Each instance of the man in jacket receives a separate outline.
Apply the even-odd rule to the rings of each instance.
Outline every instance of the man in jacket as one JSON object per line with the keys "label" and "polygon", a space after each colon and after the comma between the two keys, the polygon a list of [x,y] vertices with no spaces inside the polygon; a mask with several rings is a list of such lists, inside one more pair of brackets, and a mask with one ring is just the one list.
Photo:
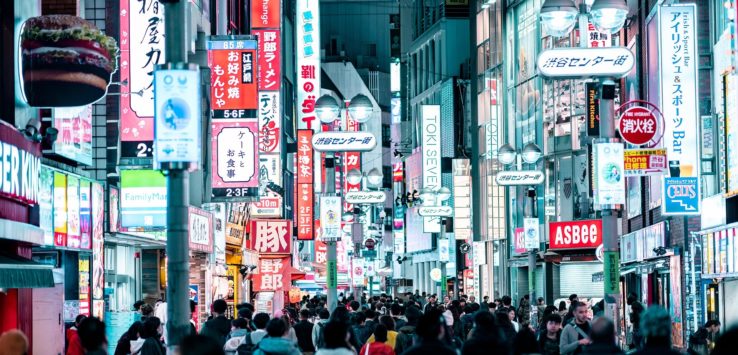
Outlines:
{"label": "man in jacket", "polygon": [[314,324],[309,321],[310,313],[308,309],[302,309],[300,312],[300,321],[294,325],[294,329],[298,340],[298,345],[303,353],[312,353],[316,351],[312,339],[312,335]]}
{"label": "man in jacket", "polygon": [[591,340],[589,335],[591,326],[587,313],[587,303],[576,302],[573,307],[574,315],[574,322],[567,324],[562,332],[560,343],[560,351],[561,355],[568,355],[579,354],[583,351],[585,347],[591,343]]}
{"label": "man in jacket", "polygon": [[406,325],[398,329],[398,333],[396,341],[395,350],[396,354],[401,354],[414,345],[416,334],[416,329],[419,320],[422,314],[419,308],[409,305],[405,311],[405,316],[407,320]]}
{"label": "man in jacket", "polygon": [[616,346],[615,339],[615,332],[614,323],[610,320],[604,317],[599,317],[592,322],[591,331],[591,337],[592,343],[584,350],[583,354],[590,355],[620,355],[624,354],[622,350]]}
{"label": "man in jacket", "polygon": [[328,322],[330,317],[330,312],[325,308],[321,308],[318,314],[320,319],[313,328],[311,338],[316,351],[323,347],[324,347],[325,341],[323,331],[325,326]]}
{"label": "man in jacket", "polygon": [[220,346],[222,348],[231,329],[231,321],[224,316],[227,309],[227,305],[226,301],[222,299],[219,299],[214,301],[212,305],[213,309],[213,318],[205,322],[201,330],[201,334],[209,337],[216,341]]}
{"label": "man in jacket", "polygon": [[446,330],[445,324],[441,320],[441,312],[434,309],[430,309],[419,319],[416,330],[418,337],[418,343],[403,353],[405,355],[426,355],[430,354],[439,355],[456,355],[455,351],[445,345],[440,339],[444,339]]}

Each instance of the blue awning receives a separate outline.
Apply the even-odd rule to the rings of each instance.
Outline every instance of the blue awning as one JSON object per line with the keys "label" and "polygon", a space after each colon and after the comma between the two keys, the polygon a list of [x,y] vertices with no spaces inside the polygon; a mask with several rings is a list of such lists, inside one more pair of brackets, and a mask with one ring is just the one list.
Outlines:
{"label": "blue awning", "polygon": [[15,288],[37,288],[54,287],[54,282],[52,266],[40,264],[28,259],[25,259],[21,257],[0,252],[0,288],[6,289]]}

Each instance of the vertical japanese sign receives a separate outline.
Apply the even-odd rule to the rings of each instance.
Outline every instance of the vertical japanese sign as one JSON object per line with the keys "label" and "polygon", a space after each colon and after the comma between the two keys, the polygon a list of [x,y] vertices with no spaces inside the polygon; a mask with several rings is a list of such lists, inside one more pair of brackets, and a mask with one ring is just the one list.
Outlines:
{"label": "vertical japanese sign", "polygon": [[67,247],[76,248],[80,248],[80,212],[79,189],[79,178],[69,175],[67,177],[67,190],[66,188],[67,198]]}
{"label": "vertical japanese sign", "polygon": [[588,47],[592,48],[605,47],[611,47],[612,42],[609,34],[607,33],[598,31],[591,22],[588,25]]}
{"label": "vertical japanese sign", "polygon": [[233,119],[220,119],[212,121],[212,157],[211,161],[212,181],[212,197],[217,198],[242,198],[249,195],[248,188],[257,187],[259,181],[257,172],[258,166],[258,124],[256,120]]}
{"label": "vertical japanese sign", "polygon": [[[422,137],[422,167],[423,171],[422,178],[423,188],[433,191],[438,190],[441,186],[441,181],[442,177],[441,170],[441,145],[440,116],[440,105],[422,105],[421,109],[422,123],[421,121]],[[423,231],[427,233],[439,233],[441,229],[439,218],[431,217],[423,217]]]}
{"label": "vertical japanese sign", "polygon": [[92,230],[91,207],[90,182],[85,180],[80,180],[79,195],[80,227],[80,248],[85,249],[91,249],[91,228]]}
{"label": "vertical japanese sign", "polygon": [[282,185],[282,177],[281,156],[278,154],[261,154],[259,157],[259,165],[258,176],[259,186],[258,191],[259,201],[250,204],[250,213],[252,217],[265,217],[278,218],[282,216],[283,197],[277,191]]}
{"label": "vertical japanese sign", "polygon": [[[348,172],[355,169],[361,172],[361,153],[357,152],[348,152],[344,153],[345,160],[344,163],[343,177],[347,176]],[[349,183],[347,179],[343,179],[344,184],[343,189],[344,193],[361,190],[361,182],[354,184]],[[359,131],[359,123],[348,115],[346,126],[346,130],[354,132]],[[344,212],[350,212],[353,208],[352,204],[344,203]]]}
{"label": "vertical japanese sign", "polygon": [[297,224],[298,232],[297,236],[298,240],[310,240],[314,239],[314,200],[313,177],[313,151],[311,142],[313,133],[312,130],[305,129],[297,131],[297,210]]}
{"label": "vertical japanese sign", "polygon": [[281,38],[279,29],[273,29],[269,30],[259,29],[251,32],[258,37],[258,89],[261,91],[276,91],[280,90],[281,76]]}
{"label": "vertical japanese sign", "polygon": [[262,153],[279,153],[281,150],[280,144],[281,130],[280,96],[278,91],[259,92],[258,114],[259,126],[259,151]]}
{"label": "vertical japanese sign", "polygon": [[252,220],[250,228],[250,237],[247,244],[249,249],[253,250],[262,255],[269,254],[290,254],[292,251],[291,244],[292,240],[291,236],[292,230],[291,220]]}
{"label": "vertical japanese sign", "polygon": [[154,114],[153,72],[156,65],[165,63],[164,20],[164,6],[157,1],[121,0],[120,5],[120,47],[121,51],[120,68],[120,81],[129,83],[121,96],[120,111],[120,128],[121,156],[127,158],[152,157],[153,152],[154,126],[153,118]]}
{"label": "vertical japanese sign", "polygon": [[696,4],[681,4],[672,6],[660,6],[660,35],[661,81],[661,108],[666,119],[666,129],[664,137],[664,141],[670,161],[678,161],[679,169],[678,177],[690,177],[699,176],[699,166],[697,140],[698,131],[697,124],[697,52],[695,28],[696,22]]}
{"label": "vertical japanese sign", "polygon": [[67,176],[59,172],[54,172],[54,187],[53,192],[54,200],[53,198],[54,208],[54,245],[59,246],[67,246],[67,198],[66,194],[67,182]]}
{"label": "vertical japanese sign", "polygon": [[[104,276],[104,246],[103,241],[104,229],[104,205],[105,201],[103,185],[96,183],[92,183],[91,190],[92,232],[92,237],[93,273],[92,271],[93,283],[92,296],[94,300],[103,300]],[[94,304],[93,310],[98,313],[97,304]]]}
{"label": "vertical japanese sign", "polygon": [[336,241],[341,239],[341,217],[342,213],[341,206],[341,198],[332,196],[320,196],[320,217],[322,234],[321,239],[325,241]]}
{"label": "vertical japanese sign", "polygon": [[282,258],[259,258],[258,273],[255,275],[253,284],[255,292],[278,291],[288,291],[291,285],[290,259],[289,257]]}
{"label": "vertical japanese sign", "polygon": [[296,0],[296,59],[298,128],[318,131],[320,127],[314,110],[315,102],[320,95],[321,84],[320,79],[320,27],[319,0]]}
{"label": "vertical japanese sign", "polygon": [[280,20],[281,0],[255,0],[251,2],[251,23],[252,29],[259,28],[280,28]]}
{"label": "vertical japanese sign", "polygon": [[208,253],[213,253],[213,215],[209,212],[190,206],[188,210],[188,222],[189,246],[190,250]]}
{"label": "vertical japanese sign", "polygon": [[224,118],[238,119],[243,118],[256,118],[257,100],[257,77],[256,73],[257,57],[257,42],[249,36],[240,36],[235,39],[221,40],[212,38],[207,44],[208,52],[208,64],[211,70],[211,99],[212,117],[217,119]]}

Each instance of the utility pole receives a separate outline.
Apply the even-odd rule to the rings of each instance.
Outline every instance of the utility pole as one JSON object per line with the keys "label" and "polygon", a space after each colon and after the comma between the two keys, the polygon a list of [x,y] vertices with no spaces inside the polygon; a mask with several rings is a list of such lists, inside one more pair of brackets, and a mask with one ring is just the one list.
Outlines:
{"label": "utility pole", "polygon": [[[189,205],[189,171],[191,167],[189,163],[162,163],[161,169],[167,177],[167,241],[166,245],[167,265],[167,303],[166,342],[171,352],[178,346],[183,338],[190,333],[189,281],[188,209]],[[164,67],[171,69],[187,69],[187,38],[188,32],[181,27],[186,21],[187,1],[175,0],[159,0],[164,5],[165,23],[165,49],[166,63]]]}
{"label": "utility pole", "polygon": [[[326,273],[327,299],[327,304],[328,310],[332,313],[337,305],[337,240],[326,240],[327,252],[326,264],[327,268]],[[335,159],[333,153],[328,153],[325,160],[326,174],[325,188],[324,190],[326,196],[335,196],[335,187],[336,183],[335,174]]]}
{"label": "utility pole", "polygon": [[[537,325],[537,308],[534,303],[536,299],[536,282],[535,278],[536,270],[536,266],[537,248],[528,249],[528,267],[529,289],[530,317],[530,324],[535,328]],[[524,208],[525,217],[535,219],[538,224],[536,200],[536,191],[534,187],[529,187],[526,193],[527,204],[527,208]]]}

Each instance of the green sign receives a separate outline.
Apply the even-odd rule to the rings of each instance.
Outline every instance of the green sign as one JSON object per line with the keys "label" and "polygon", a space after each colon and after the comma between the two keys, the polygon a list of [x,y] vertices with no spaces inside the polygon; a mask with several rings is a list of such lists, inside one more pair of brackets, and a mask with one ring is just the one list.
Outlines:
{"label": "green sign", "polygon": [[329,260],[328,262],[327,260],[327,268],[326,283],[328,288],[336,288],[337,286],[337,261],[333,260]]}
{"label": "green sign", "polygon": [[604,251],[604,294],[619,294],[619,283],[620,279],[619,262],[619,252],[615,251]]}
{"label": "green sign", "polygon": [[377,251],[375,250],[362,250],[362,256],[365,258],[376,258],[377,254]]}
{"label": "green sign", "polygon": [[441,294],[444,295],[446,294],[447,290],[447,275],[443,274],[445,275],[442,275],[441,284]]}

